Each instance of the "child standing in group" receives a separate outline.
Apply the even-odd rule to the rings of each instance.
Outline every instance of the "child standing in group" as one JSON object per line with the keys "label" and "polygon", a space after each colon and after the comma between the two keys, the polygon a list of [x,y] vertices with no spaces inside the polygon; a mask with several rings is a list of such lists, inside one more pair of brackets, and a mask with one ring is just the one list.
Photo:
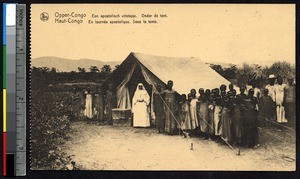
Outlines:
{"label": "child standing in group", "polygon": [[98,121],[99,126],[100,125],[103,125],[104,119],[104,110],[105,106],[104,95],[103,90],[100,89],[96,91],[95,96],[94,102],[94,106],[96,113],[96,117]]}
{"label": "child standing in group", "polygon": [[189,107],[189,102],[188,104],[187,98],[185,94],[182,94],[181,96],[182,98],[180,104],[180,117],[182,122],[182,126],[181,128],[185,137],[188,137],[191,129],[192,129],[191,122]]}

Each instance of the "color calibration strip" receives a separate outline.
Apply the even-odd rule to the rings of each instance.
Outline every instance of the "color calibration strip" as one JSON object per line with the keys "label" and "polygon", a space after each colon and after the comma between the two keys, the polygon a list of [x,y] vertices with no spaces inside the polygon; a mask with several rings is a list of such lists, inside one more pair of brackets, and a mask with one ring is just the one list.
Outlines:
{"label": "color calibration strip", "polygon": [[5,163],[3,163],[4,168],[4,172],[3,172],[5,176],[14,176],[14,165],[15,147],[16,149],[15,140],[15,100],[14,96],[15,90],[15,72],[16,40],[16,18],[15,20],[16,14],[16,4],[4,4],[6,21],[5,19],[5,48],[5,68],[4,83],[5,92],[6,96],[4,96],[5,102],[4,107],[6,115],[4,122],[4,137],[3,141],[5,142],[3,146],[6,147],[2,150],[4,151]]}
{"label": "color calibration strip", "polygon": [[[25,5],[11,4],[3,4],[3,176],[24,176],[26,173],[26,101],[25,103],[26,95],[26,22],[26,12]],[[22,98],[21,103],[19,105],[19,98]]]}
{"label": "color calibration strip", "polygon": [[5,176],[7,175],[6,164],[6,138],[7,140],[6,131],[6,4],[3,4],[3,41],[3,85],[2,83],[3,87],[3,155],[3,176]]}

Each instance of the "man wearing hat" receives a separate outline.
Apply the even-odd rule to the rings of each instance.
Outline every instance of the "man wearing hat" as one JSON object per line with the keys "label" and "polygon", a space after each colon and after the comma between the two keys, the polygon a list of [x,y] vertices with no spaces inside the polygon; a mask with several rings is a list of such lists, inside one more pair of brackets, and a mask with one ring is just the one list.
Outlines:
{"label": "man wearing hat", "polygon": [[[268,95],[270,96],[274,103],[275,103],[276,100],[275,85],[276,78],[274,74],[270,74],[272,75],[269,75],[269,84],[264,88],[268,90]],[[276,108],[271,108],[272,110],[273,111],[269,113],[271,113],[273,117],[270,117],[270,120],[275,120],[276,118]]]}

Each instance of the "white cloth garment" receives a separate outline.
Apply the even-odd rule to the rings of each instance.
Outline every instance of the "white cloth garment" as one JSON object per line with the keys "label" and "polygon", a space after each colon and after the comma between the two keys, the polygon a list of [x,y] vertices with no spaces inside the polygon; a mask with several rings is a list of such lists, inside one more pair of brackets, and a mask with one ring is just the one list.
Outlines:
{"label": "white cloth garment", "polygon": [[221,128],[219,128],[220,119],[221,113],[220,115],[222,107],[218,105],[216,107],[215,105],[214,114],[214,125],[215,135],[221,135]]}
{"label": "white cloth garment", "polygon": [[[150,125],[149,115],[148,110],[148,106],[150,102],[150,98],[143,84],[141,83],[139,83],[136,90],[132,101],[133,105],[132,104],[133,122],[133,126],[136,127],[149,127]],[[139,89],[140,86],[142,86],[142,89]]]}
{"label": "white cloth garment", "polygon": [[276,84],[278,85],[275,85],[275,99],[276,105],[277,121],[279,123],[286,123],[287,121],[287,119],[285,117],[285,110],[283,105],[282,107],[282,105],[284,98],[284,89],[286,85],[284,84],[280,85]]}
{"label": "white cloth garment", "polygon": [[274,102],[275,102],[276,99],[274,98],[276,98],[275,93],[275,85],[273,85],[273,86],[268,84],[265,88],[268,89],[269,93],[268,93],[270,97],[271,97]]}
{"label": "white cloth garment", "polygon": [[199,127],[199,125],[197,115],[197,109],[196,111],[198,99],[197,98],[193,98],[192,100],[191,98],[190,105],[190,112],[192,124],[192,129],[194,129],[198,127]]}
{"label": "white cloth garment", "polygon": [[85,109],[84,115],[89,118],[92,118],[93,117],[93,113],[91,112],[93,112],[92,103],[92,95],[90,94],[86,94],[86,98]]}

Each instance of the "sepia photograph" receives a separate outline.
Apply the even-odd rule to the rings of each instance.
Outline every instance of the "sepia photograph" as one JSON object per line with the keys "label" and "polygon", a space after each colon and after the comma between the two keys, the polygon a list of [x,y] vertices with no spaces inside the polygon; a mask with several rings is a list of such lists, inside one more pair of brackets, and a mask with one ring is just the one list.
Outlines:
{"label": "sepia photograph", "polygon": [[294,4],[32,4],[30,8],[31,59],[30,72],[30,170],[86,170],[109,171],[113,170],[148,171],[296,171],[296,12]]}

